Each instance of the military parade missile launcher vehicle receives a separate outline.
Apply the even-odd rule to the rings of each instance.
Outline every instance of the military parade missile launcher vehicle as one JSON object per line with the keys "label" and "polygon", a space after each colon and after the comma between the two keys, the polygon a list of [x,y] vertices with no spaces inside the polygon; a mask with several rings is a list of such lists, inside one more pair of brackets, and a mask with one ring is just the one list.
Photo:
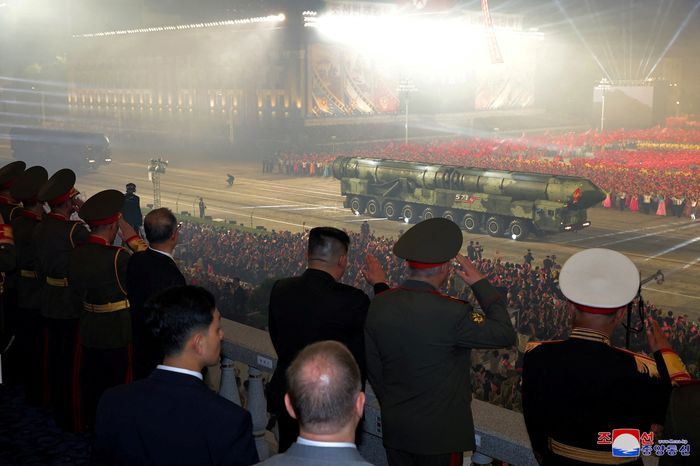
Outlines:
{"label": "military parade missile launcher vehicle", "polygon": [[581,229],[590,225],[586,209],[603,201],[605,193],[589,180],[581,177],[484,169],[373,158],[339,157],[333,163],[333,176],[341,181],[341,193],[345,198],[344,205],[358,215],[362,214],[410,223],[439,216],[450,219],[469,232],[484,231],[492,236],[509,236],[516,240],[523,240],[530,234],[541,235]]}

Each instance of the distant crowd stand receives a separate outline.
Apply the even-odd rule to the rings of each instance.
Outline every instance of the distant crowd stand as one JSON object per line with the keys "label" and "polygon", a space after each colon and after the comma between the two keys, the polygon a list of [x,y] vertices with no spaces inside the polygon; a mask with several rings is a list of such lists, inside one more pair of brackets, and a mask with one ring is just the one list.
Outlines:
{"label": "distant crowd stand", "polygon": [[[286,231],[259,233],[185,222],[181,231],[181,237],[176,256],[184,265],[183,270],[188,282],[204,286],[215,294],[223,316],[251,324],[251,315],[258,315],[254,325],[264,329],[270,288],[274,278],[298,275],[305,269],[306,233],[293,233]],[[481,271],[487,275],[490,282],[507,294],[508,305],[518,333],[518,346],[508,350],[492,351],[475,351],[473,356],[474,394],[476,398],[516,410],[521,408],[519,385],[523,353],[528,340],[554,340],[567,338],[571,325],[566,303],[557,293],[559,266],[555,257],[537,258],[529,262],[524,255],[523,262],[512,262],[493,257],[473,257]],[[366,254],[374,254],[382,263],[391,286],[397,286],[405,272],[405,264],[392,253],[394,239],[370,234],[350,232],[351,244],[349,263],[343,282],[371,292],[361,274]],[[700,377],[700,324],[686,316],[664,311],[647,302],[647,311],[659,324],[694,377]],[[248,307],[234,311],[234,277],[241,277]],[[472,300],[468,290],[459,280],[450,280],[446,290],[450,295]],[[644,335],[632,333],[630,350],[643,351],[645,347]],[[624,347],[625,335],[621,332],[614,335],[614,345]]]}
{"label": "distant crowd stand", "polygon": [[332,162],[337,156],[369,157],[482,168],[579,176],[590,179],[608,194],[602,207],[659,215],[695,218],[700,191],[700,130],[692,126],[680,127],[658,127],[640,130],[591,131],[558,135],[523,136],[519,138],[498,140],[474,138],[423,144],[387,143],[367,149],[326,153],[280,153],[266,160],[263,165],[263,171],[291,176],[332,176]]}

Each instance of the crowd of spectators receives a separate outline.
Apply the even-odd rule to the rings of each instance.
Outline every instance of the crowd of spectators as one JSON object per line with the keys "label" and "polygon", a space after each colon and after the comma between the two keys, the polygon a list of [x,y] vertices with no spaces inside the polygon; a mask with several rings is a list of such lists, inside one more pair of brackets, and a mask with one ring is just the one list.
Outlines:
{"label": "crowd of spectators", "polygon": [[[559,265],[554,261],[544,265],[542,259],[535,258],[532,264],[505,261],[500,258],[485,257],[477,260],[478,266],[494,286],[499,287],[507,294],[508,305],[514,319],[519,338],[518,346],[505,351],[474,351],[474,393],[476,397],[513,409],[520,409],[519,370],[526,341],[533,340],[563,339],[567,337],[571,324],[565,302],[558,293],[557,281]],[[233,315],[233,277],[240,277],[250,290],[269,279],[298,275],[304,271],[307,239],[304,233],[292,233],[287,231],[256,233],[197,224],[185,223],[181,230],[181,238],[176,257],[184,263],[183,272],[190,283],[201,285],[212,291],[216,297],[223,315]],[[392,254],[394,239],[363,233],[350,233],[351,243],[348,268],[342,281],[372,294],[361,273],[366,254],[374,254],[381,262],[391,286],[397,286],[404,273],[404,263]],[[681,356],[694,376],[700,376],[700,324],[689,319],[687,315],[672,315],[647,302],[647,312],[658,321],[674,348]],[[471,299],[467,288],[458,280],[450,280],[447,290],[451,295]],[[644,335],[632,333],[631,350],[641,352],[644,348]],[[624,332],[614,335],[614,345],[623,347],[625,343]],[[246,312],[267,312],[264,304],[260,307]]]}
{"label": "crowd of spectators", "polygon": [[387,143],[366,149],[343,152],[299,154],[281,153],[275,160],[271,171],[292,176],[332,176],[332,161],[338,156],[371,157],[505,170],[579,176],[589,179],[609,194],[604,207],[619,208],[621,199],[623,209],[661,215],[691,216],[691,209],[700,197],[700,130],[693,128],[656,128],[640,130],[617,130],[602,132],[569,133],[558,135],[543,135],[499,140],[474,138],[424,144]]}

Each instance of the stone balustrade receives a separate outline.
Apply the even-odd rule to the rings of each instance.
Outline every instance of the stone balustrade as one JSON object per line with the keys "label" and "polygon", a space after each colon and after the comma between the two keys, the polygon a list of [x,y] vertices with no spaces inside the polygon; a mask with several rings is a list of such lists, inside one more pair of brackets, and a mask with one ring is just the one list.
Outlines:
{"label": "stone balustrade", "polygon": [[[219,394],[236,403],[241,405],[241,395],[237,386],[233,363],[237,362],[247,367],[248,373],[248,386],[246,394],[246,408],[252,413],[254,434],[260,458],[264,459],[270,456],[269,446],[265,440],[265,429],[268,421],[262,379],[264,373],[271,374],[276,364],[276,355],[268,333],[264,331],[225,319],[221,319],[225,335],[222,345],[222,367]],[[474,399],[472,406],[475,425],[477,450],[472,460],[481,463],[488,463],[492,457],[519,466],[536,466],[537,464],[531,449],[523,418],[521,414]],[[379,403],[368,385],[363,431],[359,444],[360,451],[368,461],[379,466],[386,465],[386,459],[381,441],[382,430]]]}

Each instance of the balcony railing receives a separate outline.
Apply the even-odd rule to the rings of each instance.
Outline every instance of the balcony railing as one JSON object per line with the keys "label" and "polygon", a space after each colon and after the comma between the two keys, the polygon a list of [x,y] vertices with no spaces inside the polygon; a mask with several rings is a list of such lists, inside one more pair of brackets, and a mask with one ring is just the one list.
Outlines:
{"label": "balcony railing", "polygon": [[[248,376],[247,399],[246,407],[251,413],[253,420],[253,431],[260,458],[265,459],[271,455],[269,446],[265,439],[265,430],[268,422],[263,384],[263,373],[271,374],[276,364],[276,355],[269,336],[267,332],[232,321],[223,318],[222,323],[225,334],[222,350],[222,366],[219,394],[240,405],[241,399],[234,369],[234,363],[239,363],[247,367]],[[472,406],[476,435],[476,453],[472,460],[479,463],[488,463],[492,457],[519,466],[537,466],[536,461],[532,452],[522,415],[518,413],[474,399]],[[370,462],[377,465],[386,465],[386,459],[381,440],[382,431],[380,409],[376,398],[368,385],[364,421],[360,443],[360,452]]]}

